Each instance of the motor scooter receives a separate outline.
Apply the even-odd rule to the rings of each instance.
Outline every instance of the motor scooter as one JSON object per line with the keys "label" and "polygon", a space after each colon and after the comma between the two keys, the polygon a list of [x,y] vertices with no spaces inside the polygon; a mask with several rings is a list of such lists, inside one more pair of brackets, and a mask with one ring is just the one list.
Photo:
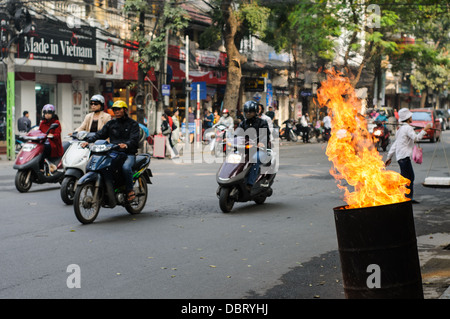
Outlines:
{"label": "motor scooter", "polygon": [[[50,183],[60,183],[65,173],[61,170],[62,166],[61,157],[46,159],[44,161],[44,170],[41,172],[39,165],[41,159],[44,155],[44,144],[47,140],[50,131],[58,127],[58,123],[52,123],[48,131],[44,133],[39,130],[33,130],[23,137],[27,142],[22,147],[17,157],[13,168],[18,170],[15,177],[15,185],[17,190],[22,193],[27,192],[31,187],[33,183],[39,184]],[[69,143],[63,141],[63,146],[64,152],[68,149]],[[57,169],[53,171],[52,167]]]}
{"label": "motor scooter", "polygon": [[137,155],[135,163],[133,167],[133,176],[135,199],[130,202],[127,199],[127,194],[125,188],[125,182],[123,178],[121,170],[126,157],[125,153],[118,151],[119,145],[111,144],[104,140],[97,140],[95,143],[90,145],[91,157],[86,168],[87,173],[79,179],[75,192],[73,204],[76,217],[81,223],[86,224],[94,222],[98,215],[100,207],[113,208],[119,205],[124,207],[131,214],[139,214],[145,206],[148,194],[147,184],[151,184],[152,173],[148,167],[150,163],[151,155],[145,153]]}
{"label": "motor scooter", "polygon": [[288,141],[298,142],[298,135],[295,131],[294,121],[290,119],[287,120],[282,123],[285,124],[285,127],[281,129],[280,133],[280,137],[283,138],[284,138]]}
{"label": "motor scooter", "polygon": [[385,128],[382,122],[378,121],[376,123],[376,127],[373,128],[373,134],[372,132],[373,140],[377,150],[381,149],[380,148],[380,146],[383,151],[386,151],[388,144],[389,146],[390,138],[390,134],[389,130]]}
{"label": "motor scooter", "polygon": [[209,150],[211,151],[215,150],[216,147],[219,147],[220,150],[221,148],[223,152],[226,152],[226,146],[227,130],[227,126],[223,125],[224,124],[219,124],[212,127],[215,129],[215,133],[210,135],[211,141],[210,139]]}
{"label": "motor scooter", "polygon": [[71,136],[72,140],[68,149],[65,153],[62,159],[62,164],[64,168],[64,176],[62,181],[60,190],[61,198],[67,205],[73,204],[73,199],[77,182],[86,172],[86,166],[90,157],[91,152],[89,148],[80,147],[82,142],[89,137],[94,135],[96,133],[92,133],[85,131],[81,131],[79,132],[74,132]]}
{"label": "motor scooter", "polygon": [[251,189],[247,189],[247,180],[252,164],[250,160],[253,156],[257,149],[256,143],[243,137],[235,137],[232,142],[228,143],[229,150],[224,163],[220,167],[216,175],[216,180],[219,186],[216,192],[221,210],[225,213],[231,212],[235,202],[245,202],[253,200],[256,204],[263,204],[267,197],[271,196],[273,192],[271,187],[274,181],[276,175],[277,165],[275,156],[275,152],[270,149],[266,149],[267,155],[267,160],[260,164],[260,171],[255,183]]}

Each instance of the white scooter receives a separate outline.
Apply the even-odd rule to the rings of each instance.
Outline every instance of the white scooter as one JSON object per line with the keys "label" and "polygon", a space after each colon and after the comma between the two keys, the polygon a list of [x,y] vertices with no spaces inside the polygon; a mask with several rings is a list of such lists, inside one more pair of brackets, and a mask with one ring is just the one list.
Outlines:
{"label": "white scooter", "polygon": [[222,151],[225,152],[226,148],[227,126],[226,126],[222,124],[217,125],[217,124],[213,126],[214,131],[210,132],[208,132],[208,135],[207,140],[209,140],[209,151],[214,151],[217,143],[218,146],[219,144],[218,149],[222,148]]}
{"label": "white scooter", "polygon": [[79,132],[74,132],[71,137],[72,138],[71,145],[62,158],[62,163],[65,170],[64,177],[61,184],[61,189],[60,191],[62,200],[69,205],[73,204],[73,197],[74,199],[76,185],[78,181],[86,172],[86,166],[89,160],[91,153],[90,149],[81,147],[80,144],[88,137],[96,133],[90,133],[86,131],[81,131]]}

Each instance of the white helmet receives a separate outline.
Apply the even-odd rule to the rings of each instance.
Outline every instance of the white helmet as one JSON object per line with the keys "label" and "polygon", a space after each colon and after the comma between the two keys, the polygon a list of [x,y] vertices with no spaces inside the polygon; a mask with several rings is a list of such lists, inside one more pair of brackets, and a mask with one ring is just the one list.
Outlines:
{"label": "white helmet", "polygon": [[101,103],[102,106],[104,106],[105,102],[105,100],[103,96],[99,94],[96,94],[91,97],[90,101],[95,101]]}

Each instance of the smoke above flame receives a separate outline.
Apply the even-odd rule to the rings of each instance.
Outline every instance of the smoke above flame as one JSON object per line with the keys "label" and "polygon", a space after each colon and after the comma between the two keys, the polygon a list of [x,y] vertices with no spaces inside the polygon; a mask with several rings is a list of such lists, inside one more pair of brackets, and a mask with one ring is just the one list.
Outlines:
{"label": "smoke above flame", "polygon": [[[350,83],[349,79],[338,72],[329,69],[327,73],[327,80],[323,81],[317,95],[317,99],[321,107],[327,106],[332,122],[331,136],[327,146],[326,153],[333,166],[330,172],[338,182],[338,187],[345,191],[344,200],[348,205],[344,208],[358,208],[390,204],[410,200],[404,196],[410,191],[405,187],[411,182],[394,171],[386,170],[382,157],[374,146],[371,136],[367,129],[366,119],[360,114],[361,108],[361,102],[357,97],[354,89]],[[343,185],[344,179],[353,190]]]}

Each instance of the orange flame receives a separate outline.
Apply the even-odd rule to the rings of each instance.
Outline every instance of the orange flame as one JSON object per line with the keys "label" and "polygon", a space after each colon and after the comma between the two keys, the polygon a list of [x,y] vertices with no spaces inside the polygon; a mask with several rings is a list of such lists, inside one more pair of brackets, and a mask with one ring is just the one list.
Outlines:
{"label": "orange flame", "polygon": [[[387,170],[381,156],[374,146],[370,134],[367,129],[366,119],[360,114],[361,102],[356,96],[355,91],[348,78],[344,77],[341,73],[333,71],[327,71],[327,80],[323,81],[317,95],[318,101],[322,107],[327,105],[332,122],[332,129],[326,152],[329,159],[335,166],[329,172],[339,181],[338,188],[345,190],[344,199],[348,204],[347,208],[357,208],[390,204],[410,200],[404,196],[410,191],[405,187],[411,182],[396,172]],[[355,191],[350,191],[347,187],[342,185],[344,178]]]}

